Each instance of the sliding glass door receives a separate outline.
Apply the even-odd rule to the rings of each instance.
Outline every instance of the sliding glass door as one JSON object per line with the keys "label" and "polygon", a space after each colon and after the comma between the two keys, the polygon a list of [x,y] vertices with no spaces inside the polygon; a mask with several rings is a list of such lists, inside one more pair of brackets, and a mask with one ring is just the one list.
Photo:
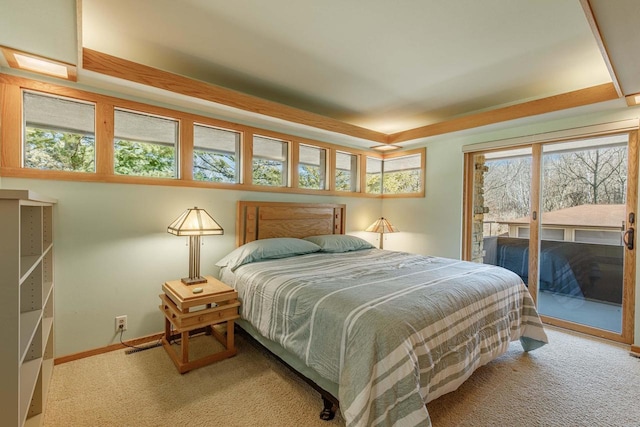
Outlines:
{"label": "sliding glass door", "polygon": [[499,265],[516,272],[527,285],[529,281],[529,233],[516,224],[522,224],[528,226],[531,206],[532,149],[528,148],[505,150],[473,155],[474,184],[473,201],[473,213],[472,260],[486,264]]}
{"label": "sliding glass door", "polygon": [[627,227],[626,214],[626,205],[628,166],[628,135],[617,135],[600,138],[545,145],[542,158],[541,233],[538,304],[540,314],[571,322],[621,334],[622,330],[622,305],[624,261],[623,237]]}
{"label": "sliding glass door", "polygon": [[554,143],[534,144],[516,149],[471,153],[466,154],[467,167],[465,209],[465,257],[470,260],[501,266],[518,274],[529,289],[545,322],[624,342],[630,342],[633,337],[633,316],[635,265],[634,236],[637,195],[637,132]]}

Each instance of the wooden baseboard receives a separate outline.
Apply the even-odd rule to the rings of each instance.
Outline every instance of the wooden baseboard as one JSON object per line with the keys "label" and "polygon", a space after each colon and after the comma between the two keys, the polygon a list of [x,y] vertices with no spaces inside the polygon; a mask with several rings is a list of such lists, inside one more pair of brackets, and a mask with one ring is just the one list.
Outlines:
{"label": "wooden baseboard", "polygon": [[640,359],[640,346],[636,345],[631,345],[630,352],[632,356],[639,357]]}
{"label": "wooden baseboard", "polygon": [[122,342],[125,344],[119,343],[99,348],[84,351],[60,357],[54,358],[54,365],[57,365],[80,359],[125,348],[128,346],[135,346],[161,339],[164,333],[155,334],[129,340]]}

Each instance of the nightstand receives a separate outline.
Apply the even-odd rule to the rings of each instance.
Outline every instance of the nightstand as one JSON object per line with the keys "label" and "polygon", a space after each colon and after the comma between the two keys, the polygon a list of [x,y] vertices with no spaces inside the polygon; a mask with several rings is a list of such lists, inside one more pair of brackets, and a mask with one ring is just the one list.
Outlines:
{"label": "nightstand", "polygon": [[[181,374],[232,356],[236,354],[234,343],[234,320],[239,318],[238,311],[239,303],[237,299],[237,291],[211,276],[205,276],[208,282],[200,284],[187,286],[179,280],[165,282],[162,288],[164,293],[160,295],[161,303],[160,308],[165,317],[165,332],[161,342]],[[224,345],[225,350],[191,361],[189,359],[189,337],[202,332],[209,333]],[[180,338],[180,355],[176,353],[169,342],[178,334]],[[226,336],[216,330],[213,326],[226,322]],[[197,288],[201,288],[203,292],[197,293],[192,291]]]}

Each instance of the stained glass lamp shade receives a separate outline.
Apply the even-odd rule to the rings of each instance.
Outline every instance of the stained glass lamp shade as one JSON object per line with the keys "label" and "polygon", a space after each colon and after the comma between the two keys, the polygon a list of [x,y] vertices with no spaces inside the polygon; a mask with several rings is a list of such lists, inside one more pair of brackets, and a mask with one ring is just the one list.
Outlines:
{"label": "stained glass lamp shade", "polygon": [[224,234],[224,230],[205,210],[195,207],[188,209],[184,212],[174,221],[167,227],[167,232],[179,236],[189,236],[189,277],[181,279],[183,283],[188,285],[204,283],[208,280],[200,276],[200,238],[204,235],[220,235]]}
{"label": "stained glass lamp shade", "polygon": [[379,248],[383,250],[383,234],[397,232],[400,231],[394,226],[386,219],[383,217],[381,217],[368,227],[365,231],[379,233],[380,237],[380,241]]}

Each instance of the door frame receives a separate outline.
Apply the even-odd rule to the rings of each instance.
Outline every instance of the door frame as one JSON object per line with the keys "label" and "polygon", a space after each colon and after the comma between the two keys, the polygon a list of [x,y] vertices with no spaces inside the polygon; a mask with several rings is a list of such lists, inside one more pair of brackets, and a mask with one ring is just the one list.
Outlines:
{"label": "door frame", "polygon": [[[464,152],[463,202],[463,227],[462,258],[470,261],[472,250],[474,172],[474,156],[493,151],[502,151],[512,148],[532,147],[530,234],[529,259],[529,282],[536,285],[529,287],[529,291],[537,306],[540,236],[541,176],[542,148],[544,144],[580,139],[580,136],[549,141],[504,146],[494,149]],[[546,316],[540,315],[544,323],[619,342],[630,344],[634,342],[635,319],[636,251],[624,247],[623,276],[622,314],[622,330],[620,334],[614,332]],[[628,133],[628,166],[626,208],[626,220],[627,225],[630,214],[636,215],[638,199],[638,160],[639,130],[630,131],[606,132],[591,137]],[[637,220],[635,224],[628,224],[637,230]]]}

